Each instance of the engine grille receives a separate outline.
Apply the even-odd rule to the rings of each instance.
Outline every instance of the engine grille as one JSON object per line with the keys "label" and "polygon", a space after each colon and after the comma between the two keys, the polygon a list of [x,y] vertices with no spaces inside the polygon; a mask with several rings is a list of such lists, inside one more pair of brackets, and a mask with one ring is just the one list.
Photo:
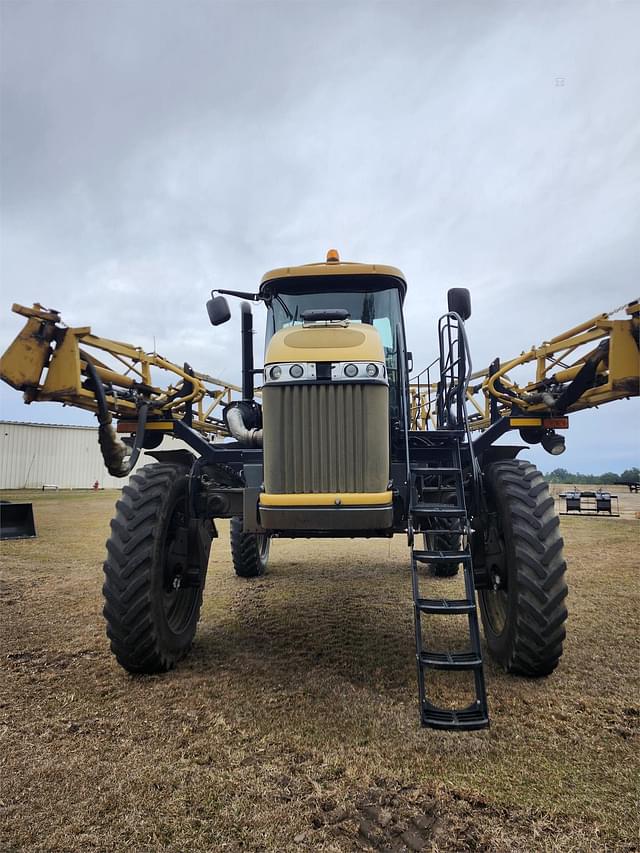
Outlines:
{"label": "engine grille", "polygon": [[380,492],[386,490],[389,477],[388,389],[385,385],[339,383],[323,384],[302,384],[263,388],[264,452],[265,490],[271,494],[351,492]]}

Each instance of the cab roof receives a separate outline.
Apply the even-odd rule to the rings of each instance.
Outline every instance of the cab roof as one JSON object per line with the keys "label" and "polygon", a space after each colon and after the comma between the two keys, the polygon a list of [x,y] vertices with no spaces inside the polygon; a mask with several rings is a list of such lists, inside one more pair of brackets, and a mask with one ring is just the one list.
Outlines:
{"label": "cab roof", "polygon": [[[269,285],[280,283],[292,283],[297,279],[307,279],[324,277],[328,278],[337,277],[342,280],[336,279],[335,284],[346,285],[345,279],[354,276],[367,276],[379,279],[387,278],[392,280],[388,285],[398,287],[403,299],[406,292],[406,281],[403,272],[394,266],[341,261],[336,250],[329,250],[326,261],[296,266],[278,268],[263,274],[260,285],[260,294],[270,289]],[[308,282],[300,281],[301,286],[305,287]]]}

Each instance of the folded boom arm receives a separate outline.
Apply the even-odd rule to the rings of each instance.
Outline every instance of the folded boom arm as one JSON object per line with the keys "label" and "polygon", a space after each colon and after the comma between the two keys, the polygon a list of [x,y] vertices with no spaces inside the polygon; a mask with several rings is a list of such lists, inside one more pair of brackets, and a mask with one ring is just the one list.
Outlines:
{"label": "folded boom arm", "polygon": [[[502,418],[518,417],[555,418],[620,399],[640,394],[640,300],[635,300],[626,307],[627,319],[612,320],[610,314],[601,314],[557,336],[546,342],[502,363],[497,358],[488,369],[475,372],[471,376],[467,391],[467,406],[470,429],[485,430]],[[437,384],[427,380],[426,384],[413,383],[411,387],[414,428],[420,429],[435,425],[436,413]],[[535,378],[520,384],[509,375],[526,365],[535,366]]]}
{"label": "folded boom arm", "polygon": [[[25,326],[3,355],[0,365],[0,378],[24,393],[24,402],[53,401],[95,412],[99,423],[99,441],[108,470],[115,476],[126,476],[133,467],[142,446],[157,446],[165,432],[171,433],[176,420],[207,436],[229,436],[220,407],[231,402],[234,394],[240,394],[241,387],[193,370],[187,363],[181,367],[156,353],[146,353],[140,347],[92,335],[90,327],[67,327],[62,322],[59,313],[36,304],[30,308],[15,304],[11,310],[28,318]],[[112,425],[113,416],[119,420],[117,432],[136,434],[133,452],[118,436]],[[168,379],[164,384],[158,382],[158,375]]]}

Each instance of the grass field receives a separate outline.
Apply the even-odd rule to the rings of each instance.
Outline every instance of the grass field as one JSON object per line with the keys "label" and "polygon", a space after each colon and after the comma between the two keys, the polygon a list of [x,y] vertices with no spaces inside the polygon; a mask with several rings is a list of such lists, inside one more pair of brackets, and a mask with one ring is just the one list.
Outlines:
{"label": "grass field", "polygon": [[[537,681],[508,677],[489,661],[486,668],[492,725],[488,731],[456,735],[421,729],[418,722],[408,553],[404,541],[282,541],[273,543],[269,575],[243,582],[231,572],[226,522],[212,551],[202,619],[192,655],[175,671],[163,677],[132,678],[120,669],[109,653],[101,613],[101,563],[115,492],[10,495],[34,501],[38,539],[2,543],[0,602],[0,851],[285,851],[290,850],[569,851],[636,851],[640,659],[638,553],[640,522],[634,519],[562,518],[570,585],[568,637],[561,666],[550,678]],[[448,639],[454,639],[459,623],[443,627]]]}

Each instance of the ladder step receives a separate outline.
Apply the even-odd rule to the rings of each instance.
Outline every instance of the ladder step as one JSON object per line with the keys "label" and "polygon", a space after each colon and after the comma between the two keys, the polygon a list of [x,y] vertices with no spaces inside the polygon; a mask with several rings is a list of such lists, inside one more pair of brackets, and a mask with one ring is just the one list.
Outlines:
{"label": "ladder step", "polygon": [[422,705],[421,717],[423,726],[441,729],[466,730],[474,730],[488,727],[489,723],[487,711],[479,700],[464,709],[445,709],[437,707],[425,700]]}
{"label": "ladder step", "polygon": [[443,486],[442,484],[425,486],[423,483],[420,490],[422,495],[431,492],[435,492],[440,493],[444,490],[452,490],[454,485],[448,486]]}
{"label": "ladder step", "polygon": [[412,508],[413,513],[419,515],[437,516],[457,518],[462,518],[466,517],[466,512],[465,508],[448,504],[424,503],[417,503]]}
{"label": "ladder step", "polygon": [[[468,563],[472,557],[469,553],[458,551],[442,551],[420,550],[416,549],[411,552],[415,560],[422,563],[436,563],[440,564],[447,563]],[[447,531],[450,533],[453,531]]]}
{"label": "ladder step", "polygon": [[462,437],[466,437],[466,430],[464,429],[452,428],[435,430],[425,433],[421,431],[410,431],[409,435],[419,437],[423,442],[425,434],[432,445],[436,446],[437,440],[445,440],[449,443],[451,439]]}
{"label": "ladder step", "polygon": [[453,474],[462,474],[461,470],[457,467],[415,467],[411,469],[412,474],[424,476],[426,475],[442,473]]}
{"label": "ladder step", "polygon": [[[422,725],[437,729],[462,731],[486,728],[489,724],[478,621],[472,574],[473,561],[469,540],[471,525],[465,504],[465,474],[462,464],[462,453],[468,448],[461,443],[467,432],[458,430],[454,432],[440,431],[432,437],[429,447],[415,447],[414,461],[410,468],[410,483],[414,505],[410,506],[409,530],[416,535],[424,534],[424,542],[420,541],[421,547],[411,548],[411,561],[419,693]],[[433,671],[470,672],[473,676],[475,701],[467,707],[442,708],[428,700],[429,676],[433,677]],[[468,635],[460,644],[465,651],[448,651],[441,648],[447,644],[435,642],[437,651],[425,648],[422,630],[426,621],[441,615],[467,616]],[[465,589],[452,594],[462,597],[421,597],[420,587],[424,587],[424,596],[437,594],[440,589],[426,589],[426,579],[420,577],[420,563],[454,569],[459,565],[463,569]]]}
{"label": "ladder step", "polygon": [[482,660],[479,654],[472,652],[436,652],[424,651],[417,657],[422,666],[428,666],[436,669],[455,670],[465,670],[474,669],[482,666]]}
{"label": "ladder step", "polygon": [[475,611],[476,607],[474,602],[471,602],[467,599],[434,599],[418,598],[416,601],[417,608],[422,612],[432,614],[444,614],[449,615],[466,614]]}
{"label": "ladder step", "polygon": [[464,535],[468,530],[462,526],[452,527],[446,526],[448,527],[428,528],[424,528],[420,527],[414,530],[416,533],[421,534],[436,535],[447,534]]}

